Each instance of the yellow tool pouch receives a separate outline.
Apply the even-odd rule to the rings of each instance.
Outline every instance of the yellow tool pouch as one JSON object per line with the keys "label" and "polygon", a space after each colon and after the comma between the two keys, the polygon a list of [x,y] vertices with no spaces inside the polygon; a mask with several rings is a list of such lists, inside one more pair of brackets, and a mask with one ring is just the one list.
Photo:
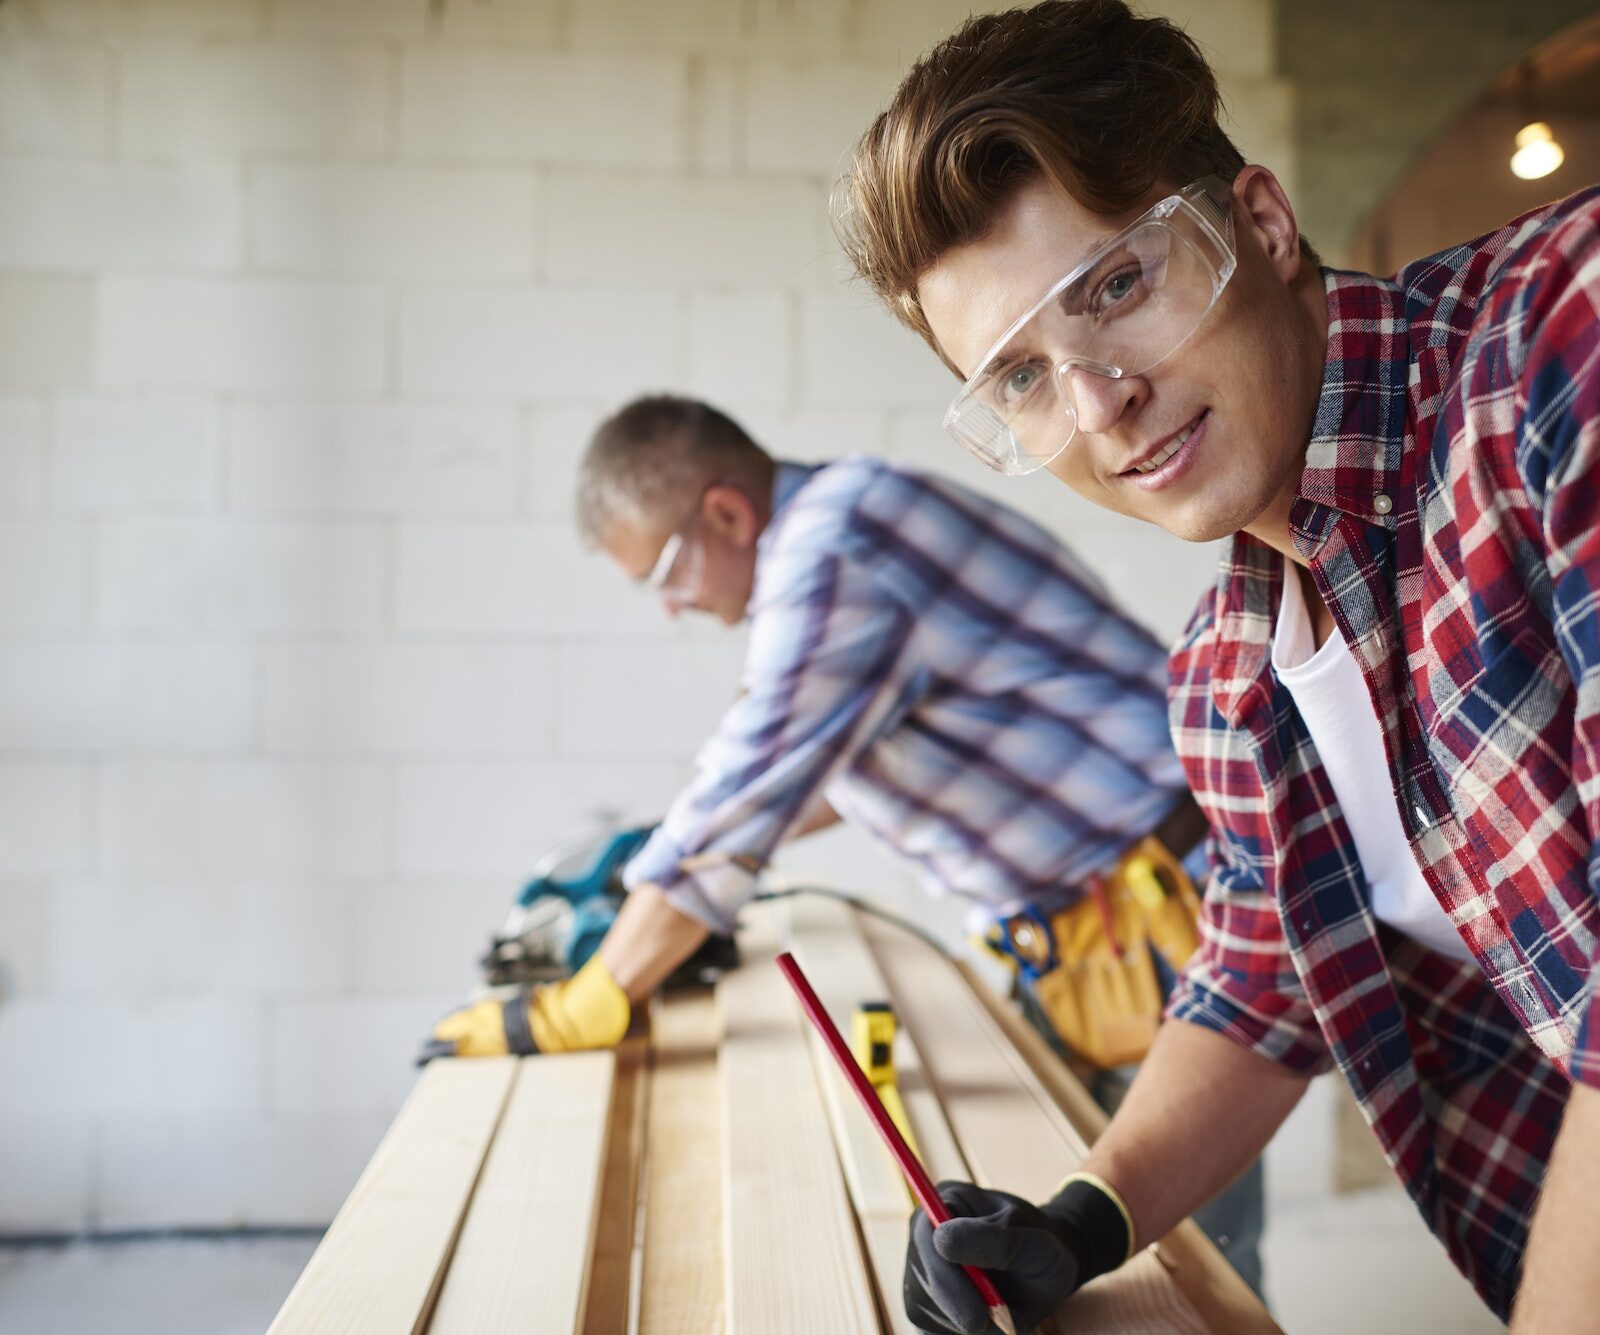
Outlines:
{"label": "yellow tool pouch", "polygon": [[1106,876],[1090,877],[1080,903],[1047,918],[1039,913],[1020,913],[1005,922],[1005,945],[1018,962],[1033,994],[1061,1040],[1089,1064],[1104,1069],[1142,1061],[1153,1041],[1165,1002],[1153,952],[1158,952],[1174,973],[1184,966],[1198,944],[1199,899],[1182,865],[1152,836],[1135,845]]}

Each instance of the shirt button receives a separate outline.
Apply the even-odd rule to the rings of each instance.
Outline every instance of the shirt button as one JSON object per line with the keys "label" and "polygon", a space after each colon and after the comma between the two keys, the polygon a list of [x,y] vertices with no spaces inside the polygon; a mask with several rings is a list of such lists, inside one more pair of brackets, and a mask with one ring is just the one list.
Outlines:
{"label": "shirt button", "polygon": [[1393,501],[1387,493],[1377,493],[1374,498],[1373,505],[1376,512],[1380,515],[1387,515],[1393,510]]}
{"label": "shirt button", "polygon": [[1427,830],[1430,824],[1428,816],[1423,807],[1419,804],[1414,804],[1414,812],[1419,830]]}

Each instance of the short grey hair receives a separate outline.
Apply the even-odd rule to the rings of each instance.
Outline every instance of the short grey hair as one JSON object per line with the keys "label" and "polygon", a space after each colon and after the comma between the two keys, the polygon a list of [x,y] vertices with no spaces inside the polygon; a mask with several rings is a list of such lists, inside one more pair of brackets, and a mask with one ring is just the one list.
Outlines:
{"label": "short grey hair", "polygon": [[771,468],[771,457],[731,418],[704,401],[666,394],[640,397],[615,412],[598,426],[580,463],[576,499],[576,520],[581,540],[591,548],[603,545],[616,526],[675,517],[675,510],[690,507],[696,493],[717,482],[753,485]]}

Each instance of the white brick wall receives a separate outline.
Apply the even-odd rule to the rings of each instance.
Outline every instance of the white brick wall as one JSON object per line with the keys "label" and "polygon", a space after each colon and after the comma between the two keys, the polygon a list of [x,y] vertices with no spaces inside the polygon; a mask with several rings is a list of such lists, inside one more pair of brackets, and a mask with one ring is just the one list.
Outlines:
{"label": "white brick wall", "polygon": [[336,1114],[392,1117],[415,1079],[414,1057],[433,1023],[461,999],[459,993],[447,992],[434,996],[411,996],[402,1000],[310,998],[275,1006],[272,1017],[269,1054],[270,1111],[295,1116]]}
{"label": "white brick wall", "polygon": [[55,918],[60,929],[50,963],[50,979],[59,993],[97,994],[113,988],[119,996],[160,997],[186,994],[283,997],[308,993],[332,995],[349,988],[353,979],[355,893],[350,885],[322,878],[233,880],[177,875],[165,877],[75,878],[61,884]]}
{"label": "white brick wall", "polygon": [[440,33],[446,39],[495,47],[513,43],[549,44],[556,39],[560,30],[561,6],[558,0],[443,0]]}
{"label": "white brick wall", "polygon": [[[967,13],[963,0],[33,0],[0,4],[0,959],[0,1230],[324,1222],[332,1215],[413,1079],[411,1055],[432,1020],[475,982],[475,960],[539,853],[605,818],[647,819],[663,811],[737,683],[742,637],[665,617],[601,556],[579,551],[570,516],[577,458],[598,417],[638,391],[684,388],[722,403],[782,455],[812,460],[874,450],[950,472],[1065,530],[1162,634],[1180,624],[1206,572],[1159,535],[1086,509],[1051,481],[1011,484],[969,464],[938,431],[951,378],[842,274],[824,210],[841,158],[909,62]],[[1272,66],[1271,0],[1184,3],[1180,15],[1217,54],[1241,142],[1291,180],[1293,97]],[[926,915],[909,873],[856,832],[842,832],[782,859],[797,871],[878,888],[892,905]]]}
{"label": "white brick wall", "polygon": [[[180,35],[190,38],[246,37],[261,34],[266,6],[264,0],[55,0],[48,4],[29,5],[25,14],[9,14],[0,19],[0,32],[40,33],[78,39],[124,39]],[[9,19],[16,27],[3,27]]]}
{"label": "white brick wall", "polygon": [[89,397],[58,397],[54,410],[49,490],[53,506],[64,512],[98,512],[136,515],[207,511],[217,503],[220,443],[218,407],[207,398]]}
{"label": "white brick wall", "polygon": [[99,378],[106,384],[121,387],[258,391],[315,394],[339,393],[377,395],[383,387],[385,360],[385,302],[375,287],[341,284],[315,285],[295,281],[117,277],[100,283],[97,317]]}
{"label": "white brick wall", "polygon": [[90,866],[92,773],[86,766],[56,761],[0,763],[0,877],[40,876],[78,872]]}
{"label": "white brick wall", "polygon": [[389,148],[389,58],[383,50],[310,45],[234,46],[164,43],[129,45],[120,52],[121,92],[117,142],[126,153],[148,156],[211,153],[238,155],[261,153],[373,155]]}
{"label": "white brick wall", "polygon": [[863,290],[805,294],[800,300],[800,393],[809,401],[890,408],[918,404],[936,428],[956,385],[945,368],[916,337],[905,330]]}
{"label": "white brick wall", "polygon": [[552,178],[549,186],[547,263],[551,272],[601,281],[623,279],[745,285],[771,292],[794,280],[799,268],[813,260],[818,217],[824,210],[824,193],[813,184],[728,177],[670,178],[564,173]]}
{"label": "white brick wall", "polygon": [[262,1102],[262,1074],[258,1040],[264,1020],[259,1005],[210,996],[181,1000],[144,1001],[106,997],[12,998],[0,1012],[0,1065],[14,1077],[0,1084],[0,1113],[73,1114],[88,1112],[112,1116],[133,1112],[224,1116],[257,1108]]}
{"label": "white brick wall", "polygon": [[25,1113],[0,1113],[0,1231],[23,1233],[78,1230],[93,1214],[97,1201],[94,1177],[97,1164],[94,1117],[82,1109],[43,1116],[32,1107]]}
{"label": "white brick wall", "polygon": [[796,65],[785,62],[755,61],[748,67],[745,161],[754,170],[819,175],[830,181],[843,173],[856,140],[882,108],[898,79],[900,69],[892,63],[846,64],[829,61]]}
{"label": "white brick wall", "polygon": [[36,519],[0,521],[0,628],[30,630],[59,629],[84,625],[86,594],[84,536],[79,525]]}
{"label": "white brick wall", "polygon": [[0,388],[57,389],[89,385],[93,330],[93,285],[83,278],[25,274],[0,275]]}
{"label": "white brick wall", "polygon": [[735,698],[738,690],[738,660],[728,644],[641,645],[627,643],[611,645],[572,644],[561,651],[560,684],[563,707],[558,722],[557,743],[562,754],[585,757],[675,756],[692,752]]}
{"label": "white brick wall", "polygon": [[236,407],[230,415],[229,500],[236,509],[290,514],[498,514],[517,507],[518,415],[509,408],[465,409],[366,404],[310,405],[248,404]]}
{"label": "white brick wall", "polygon": [[108,59],[104,50],[33,41],[15,41],[0,48],[0,145],[7,149],[93,153],[105,145],[108,116]]}
{"label": "white brick wall", "polygon": [[0,265],[44,269],[85,269],[102,265],[118,268],[213,269],[238,265],[241,249],[239,168],[189,162],[173,165],[109,163],[68,159],[0,161],[0,196],[7,204],[0,212]]}
{"label": "white brick wall", "polygon": [[[452,877],[501,878],[507,890],[506,911],[534,861],[557,842],[608,819],[646,821],[659,816],[690,771],[687,755],[675,763],[629,759],[612,762],[549,761],[536,764],[488,763],[410,764],[400,767],[394,779],[394,871],[403,879],[422,878],[437,881]],[[496,929],[506,916],[501,911],[484,925]]]}
{"label": "white brick wall", "polygon": [[242,874],[295,876],[374,875],[385,870],[386,785],[384,772],[372,763],[262,760],[233,761],[129,761],[110,766],[101,778],[97,862],[110,873],[217,877]]}
{"label": "white brick wall", "polygon": [[688,104],[686,70],[680,61],[662,57],[520,54],[483,50],[409,51],[403,61],[399,123],[402,149],[408,156],[463,161],[537,162],[581,166],[674,167],[681,159]]}
{"label": "white brick wall", "polygon": [[50,883],[20,883],[0,880],[0,991],[7,995],[23,995],[46,992],[50,987],[49,961],[54,893]]}
{"label": "white brick wall", "polygon": [[217,751],[249,746],[253,729],[252,663],[249,651],[242,645],[88,641],[74,639],[12,645],[0,658],[0,747],[32,751]]}
{"label": "white brick wall", "polygon": [[557,700],[555,658],[553,650],[500,646],[486,648],[449,645],[388,647],[294,646],[266,648],[261,659],[261,743],[267,750],[326,752],[335,754],[482,755],[548,753],[554,732]]}
{"label": "white brick wall", "polygon": [[555,524],[519,525],[482,523],[471,527],[456,525],[403,526],[399,532],[394,564],[396,625],[406,632],[548,638],[613,633],[641,635],[658,629],[656,602],[632,587],[603,556],[580,552],[571,527]]}
{"label": "white brick wall", "polygon": [[517,279],[530,277],[537,245],[535,181],[531,171],[319,166],[260,167],[252,179],[252,257],[261,267],[296,272],[438,276]]}
{"label": "white brick wall", "polygon": [[629,395],[638,384],[670,384],[682,376],[680,300],[666,289],[618,283],[610,286],[495,286],[420,288],[405,292],[401,322],[399,368],[400,392],[426,399],[445,397],[504,403],[518,398],[612,400]]}
{"label": "white brick wall", "polygon": [[0,398],[0,513],[26,512],[37,507],[43,497],[47,454],[45,429],[46,411],[42,401]]}
{"label": "white brick wall", "polygon": [[364,630],[380,626],[384,615],[386,534],[370,524],[251,520],[221,517],[197,520],[129,519],[102,524],[96,548],[97,619],[108,629],[172,631],[207,630],[272,633]]}
{"label": "white brick wall", "polygon": [[795,394],[794,341],[795,312],[793,300],[776,291],[768,295],[725,294],[717,292],[697,293],[691,298],[688,315],[688,343],[690,367],[686,390],[718,404],[736,403],[778,407],[787,406]]}
{"label": "white brick wall", "polygon": [[[106,1120],[99,1135],[99,1224],[108,1229],[143,1226],[150,1218],[214,1220],[230,1226],[248,1221],[272,1226],[323,1225],[337,1211],[379,1142],[390,1118],[383,1115],[292,1114],[280,1112],[213,1118],[187,1114],[175,1117],[135,1114]],[[174,1142],[184,1145],[181,1157],[170,1153]]]}

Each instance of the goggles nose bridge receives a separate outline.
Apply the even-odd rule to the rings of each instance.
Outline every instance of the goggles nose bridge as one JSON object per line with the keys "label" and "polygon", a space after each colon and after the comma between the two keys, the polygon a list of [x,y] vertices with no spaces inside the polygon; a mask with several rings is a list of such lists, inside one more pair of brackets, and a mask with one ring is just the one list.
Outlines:
{"label": "goggles nose bridge", "polygon": [[1069,355],[1058,361],[1053,368],[1053,375],[1059,388],[1065,393],[1067,390],[1069,373],[1076,370],[1086,371],[1107,379],[1118,380],[1126,377],[1129,373],[1123,368],[1111,364],[1080,356]]}
{"label": "goggles nose bridge", "polygon": [[1076,428],[1079,411],[1071,386],[1071,372],[1082,371],[1110,380],[1121,380],[1129,374],[1126,370],[1111,364],[1080,356],[1067,356],[1056,363],[1052,371],[1052,376],[1063,403]]}

